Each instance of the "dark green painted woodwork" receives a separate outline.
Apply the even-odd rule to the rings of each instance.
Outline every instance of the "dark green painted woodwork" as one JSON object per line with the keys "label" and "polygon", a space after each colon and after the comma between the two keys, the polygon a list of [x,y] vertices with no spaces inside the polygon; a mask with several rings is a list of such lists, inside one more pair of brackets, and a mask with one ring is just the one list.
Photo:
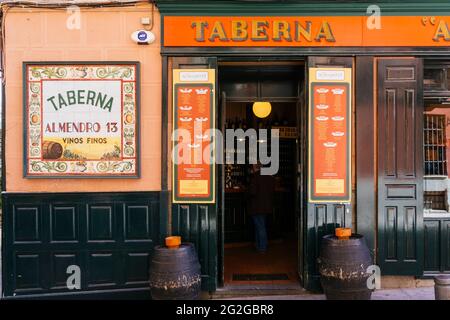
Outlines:
{"label": "dark green painted woodwork", "polygon": [[440,261],[440,248],[441,246],[440,241],[441,237],[440,226],[440,220],[424,220],[424,253],[425,251],[424,268],[425,272],[439,272],[441,268]]}
{"label": "dark green painted woodwork", "polygon": [[[226,197],[225,192],[226,188],[225,179],[225,165],[223,164],[218,166],[219,177],[218,178],[218,189],[217,224],[218,240],[217,265],[218,286],[222,287],[224,286],[225,258],[225,217],[227,208],[226,204]],[[218,112],[218,128],[222,132],[226,132],[226,123],[225,119],[227,118],[227,97],[225,91],[220,91],[219,103],[217,108]],[[217,92],[219,92],[221,86],[221,82],[219,82]],[[218,74],[217,79],[220,78]]]}
{"label": "dark green painted woodwork", "polygon": [[95,301],[104,300],[151,300],[150,290],[145,287],[140,288],[132,288],[108,290],[89,290],[72,292],[62,291],[51,293],[33,293],[2,297],[2,299],[7,300],[46,300],[97,300]]}
{"label": "dark green painted woodwork", "polygon": [[378,64],[378,202],[378,252],[377,263],[380,267],[383,275],[422,275],[424,264],[423,239],[423,113],[423,63],[421,58],[397,58],[395,59],[379,59]]}
{"label": "dark green painted woodwork", "polygon": [[172,226],[173,234],[181,236],[184,242],[189,242],[194,243],[199,259],[201,267],[202,286],[202,290],[207,291],[215,291],[217,286],[217,211],[214,205],[185,204],[187,205],[173,205],[172,220]]}
{"label": "dark green painted woodwork", "polygon": [[399,16],[412,15],[450,15],[450,3],[446,0],[416,0],[402,1],[398,0],[358,1],[313,1],[309,0],[265,1],[242,1],[231,0],[227,1],[223,0],[156,0],[159,11],[164,15],[199,15],[234,16],[238,15],[253,16],[291,16],[295,15],[300,16],[367,16],[367,8],[371,5],[378,5],[381,10],[381,15]]}
{"label": "dark green painted woodwork", "polygon": [[51,232],[50,238],[54,241],[76,241],[77,236],[79,229],[78,223],[79,221],[79,216],[73,207],[51,207],[50,216],[50,220],[52,221],[51,226],[50,232]]}
{"label": "dark green painted woodwork", "polygon": [[[336,227],[352,227],[352,208],[351,204],[347,204],[331,203],[327,204],[323,203],[312,203],[308,202],[306,208],[306,214],[303,215],[303,221],[299,224],[301,225],[300,244],[303,249],[303,264],[298,271],[303,273],[302,279],[303,285],[307,290],[316,291],[321,291],[320,281],[319,283],[320,275],[317,268],[317,258],[319,253],[322,237],[328,234],[333,234]],[[342,66],[351,68],[353,65],[353,59],[349,57],[308,57],[307,67]],[[306,139],[308,139],[306,130],[304,134]],[[307,122],[302,126],[307,128]],[[306,113],[308,108],[304,108]],[[307,117],[305,113],[304,117]]]}
{"label": "dark green painted woodwork", "polygon": [[317,267],[317,259],[319,255],[320,248],[322,237],[328,234],[333,234],[336,227],[351,227],[352,220],[351,217],[351,205],[331,204],[316,204],[308,203],[306,220],[304,232],[306,233],[304,246],[303,248],[305,256],[304,263],[304,281],[303,285],[307,290],[316,291],[321,290],[319,281],[320,277]]}
{"label": "dark green painted woodwork", "polygon": [[374,138],[376,132],[374,122],[374,81],[375,77],[373,69],[374,57],[370,56],[365,57],[357,56],[355,59],[355,124],[356,169],[356,184],[357,188],[356,193],[356,232],[364,236],[372,256],[375,256],[376,244],[376,194],[374,190],[375,165]]}
{"label": "dark green painted woodwork", "polygon": [[450,218],[425,218],[424,221],[424,274],[450,273]]}
{"label": "dark green painted woodwork", "polygon": [[[172,212],[172,234],[181,236],[183,242],[190,242],[194,243],[199,259],[201,265],[202,281],[202,290],[209,291],[215,291],[217,287],[218,259],[218,246],[217,219],[218,211],[217,207],[218,203],[218,181],[217,176],[219,170],[216,170],[215,185],[216,204],[172,204],[171,210]],[[216,81],[217,79],[217,59],[213,57],[172,57],[172,69],[198,69],[205,68],[216,69]],[[218,96],[216,93],[214,105],[217,107],[218,103]],[[216,129],[219,122],[216,118]],[[220,115],[216,111],[216,117]],[[171,69],[166,71],[172,73]]]}
{"label": "dark green painted woodwork", "polygon": [[[3,239],[2,248],[3,270],[3,295],[7,297],[32,295],[36,297],[42,297],[53,293],[75,295],[85,295],[95,290],[97,294],[113,293],[119,290],[131,295],[138,293],[147,296],[148,286],[149,263],[154,245],[159,243],[161,231],[159,209],[159,192],[140,192],[138,193],[105,193],[3,194]],[[71,265],[78,265],[81,271],[81,290],[69,291],[66,286],[67,276],[67,267]]]}
{"label": "dark green painted woodwork", "polygon": [[442,266],[444,271],[449,272],[450,272],[450,220],[446,220],[441,222],[442,228]]}

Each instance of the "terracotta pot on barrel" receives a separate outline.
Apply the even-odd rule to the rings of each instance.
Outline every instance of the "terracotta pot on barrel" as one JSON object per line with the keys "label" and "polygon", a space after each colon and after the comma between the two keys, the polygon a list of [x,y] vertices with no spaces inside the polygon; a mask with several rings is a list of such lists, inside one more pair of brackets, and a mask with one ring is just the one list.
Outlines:
{"label": "terracotta pot on barrel", "polygon": [[150,267],[150,278],[149,280],[152,299],[157,300],[194,300],[200,298],[201,284],[201,269],[197,254],[194,245],[190,243],[181,243],[181,237],[168,237],[166,240],[166,246],[156,246],[154,250],[153,256]]}
{"label": "terracotta pot on barrel", "polygon": [[372,259],[368,248],[362,235],[355,234],[351,234],[351,229],[345,230],[337,230],[336,235],[328,235],[323,237],[318,262],[319,271],[321,276],[321,283],[325,294],[328,300],[370,300],[372,291],[368,287],[367,280],[371,274],[367,273],[367,269],[372,263]]}
{"label": "terracotta pot on barrel", "polygon": [[440,275],[434,277],[435,287],[435,300],[450,300],[450,275]]}

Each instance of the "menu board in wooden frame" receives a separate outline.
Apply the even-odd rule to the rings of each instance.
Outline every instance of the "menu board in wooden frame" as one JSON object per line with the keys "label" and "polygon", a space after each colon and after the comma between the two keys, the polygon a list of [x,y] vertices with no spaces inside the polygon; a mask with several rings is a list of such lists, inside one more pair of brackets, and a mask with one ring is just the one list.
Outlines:
{"label": "menu board in wooden frame", "polygon": [[319,203],[347,203],[351,201],[351,126],[352,84],[351,80],[352,72],[351,68],[309,68],[309,145],[308,168],[308,202]]}
{"label": "menu board in wooden frame", "polygon": [[173,144],[172,161],[173,203],[215,203],[215,155],[214,140],[215,118],[215,69],[173,69],[173,133],[172,138]]}

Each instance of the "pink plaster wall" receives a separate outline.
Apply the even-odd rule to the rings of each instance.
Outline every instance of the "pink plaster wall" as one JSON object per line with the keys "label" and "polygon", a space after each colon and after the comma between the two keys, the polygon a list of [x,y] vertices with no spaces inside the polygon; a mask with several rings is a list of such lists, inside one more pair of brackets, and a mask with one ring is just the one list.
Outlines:
{"label": "pink plaster wall", "polygon": [[[160,16],[155,8],[153,30],[157,38],[154,44],[144,46],[135,44],[130,37],[132,32],[142,28],[140,17],[151,17],[151,5],[144,4],[137,7],[123,8],[81,9],[81,30],[70,30],[65,26],[69,14],[64,10],[26,9],[9,9],[5,21],[5,37],[6,119],[5,160],[6,170],[6,188],[8,192],[68,192],[91,191],[160,191],[161,179],[161,68],[160,43]],[[23,140],[22,61],[140,61],[141,65],[141,147],[140,151],[141,179],[23,179]]]}

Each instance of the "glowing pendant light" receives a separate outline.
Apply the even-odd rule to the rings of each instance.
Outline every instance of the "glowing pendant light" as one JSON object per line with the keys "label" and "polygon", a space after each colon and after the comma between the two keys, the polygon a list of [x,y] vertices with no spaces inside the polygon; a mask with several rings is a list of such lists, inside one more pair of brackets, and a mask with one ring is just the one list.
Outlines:
{"label": "glowing pendant light", "polygon": [[271,112],[272,107],[271,106],[270,102],[256,101],[258,102],[254,102],[253,107],[253,113],[259,118],[266,118]]}

